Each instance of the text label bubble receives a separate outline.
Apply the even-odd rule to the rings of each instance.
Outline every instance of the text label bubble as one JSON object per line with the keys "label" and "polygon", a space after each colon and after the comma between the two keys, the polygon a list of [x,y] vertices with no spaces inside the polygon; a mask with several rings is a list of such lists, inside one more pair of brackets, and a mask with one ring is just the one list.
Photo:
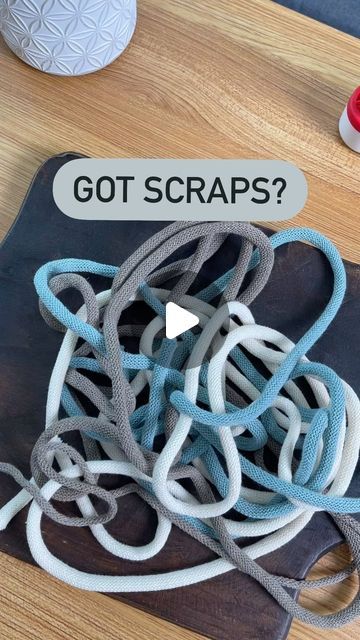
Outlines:
{"label": "text label bubble", "polygon": [[60,210],[70,217],[85,220],[196,220],[219,221],[223,220],[258,221],[285,220],[295,216],[305,205],[308,192],[306,177],[297,167],[285,161],[272,160],[118,159],[99,159],[81,158],[66,163],[56,174],[53,185],[54,199]]}

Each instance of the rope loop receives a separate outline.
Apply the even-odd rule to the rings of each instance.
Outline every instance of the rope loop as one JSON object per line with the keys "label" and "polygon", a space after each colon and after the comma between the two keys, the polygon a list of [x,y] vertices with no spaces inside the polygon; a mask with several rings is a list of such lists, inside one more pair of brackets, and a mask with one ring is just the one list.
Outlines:
{"label": "rope loop", "polygon": [[[288,589],[316,588],[345,580],[355,569],[360,575],[359,526],[351,515],[360,511],[360,497],[346,496],[358,461],[360,446],[360,402],[353,389],[328,366],[308,360],[307,353],[328,328],[342,304],[346,288],[346,272],[337,250],[327,239],[311,229],[292,229],[273,234],[270,238],[249,223],[192,223],[172,223],[138,248],[120,267],[73,259],[53,261],[39,269],[34,280],[42,316],[51,328],[66,332],[49,383],[45,429],[34,446],[31,457],[31,481],[9,464],[0,464],[0,471],[13,476],[23,490],[0,510],[0,529],[4,529],[18,511],[31,502],[26,526],[28,544],[35,561],[53,575],[79,588],[106,592],[153,591],[189,585],[237,569],[253,577],[292,615],[314,626],[335,627],[349,622],[360,613],[360,594],[342,611],[322,617],[303,608],[289,595]],[[300,241],[309,242],[326,257],[333,275],[333,293],[319,317],[296,343],[275,329],[259,324],[248,306],[263,292],[272,271],[278,247]],[[165,549],[172,526],[177,526],[218,555],[218,560],[164,574],[98,575],[79,571],[52,555],[42,538],[41,519],[43,514],[64,526],[89,527],[98,544],[116,556],[136,562],[145,561]],[[317,581],[299,581],[268,574],[256,560],[288,543],[308,524],[316,511],[326,511],[334,518],[353,554],[353,563],[334,576]],[[157,527],[151,542],[141,547],[126,544],[107,531],[104,525],[123,514],[121,498],[134,492],[157,513]],[[165,335],[165,307],[172,300],[198,316],[199,326],[170,341]],[[75,314],[58,296],[70,289],[80,295],[83,305]],[[223,274],[216,269],[218,252],[224,250],[231,264]],[[90,281],[93,275],[104,277],[108,287],[97,294]],[[100,500],[106,507],[105,512],[98,512],[94,505]],[[204,274],[213,274],[211,283],[204,286]],[[225,244],[235,237],[238,250]],[[63,503],[63,509],[55,509],[55,502]],[[105,481],[111,476],[111,490]],[[71,515],[74,508],[82,515]]]}

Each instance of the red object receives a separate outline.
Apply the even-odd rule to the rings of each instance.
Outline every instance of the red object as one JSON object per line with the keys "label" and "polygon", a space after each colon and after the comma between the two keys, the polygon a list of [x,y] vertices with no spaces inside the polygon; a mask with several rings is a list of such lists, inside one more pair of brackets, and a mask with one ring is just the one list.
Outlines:
{"label": "red object", "polygon": [[352,95],[348,103],[347,108],[347,112],[349,120],[352,125],[356,130],[360,132],[360,87],[358,87]]}

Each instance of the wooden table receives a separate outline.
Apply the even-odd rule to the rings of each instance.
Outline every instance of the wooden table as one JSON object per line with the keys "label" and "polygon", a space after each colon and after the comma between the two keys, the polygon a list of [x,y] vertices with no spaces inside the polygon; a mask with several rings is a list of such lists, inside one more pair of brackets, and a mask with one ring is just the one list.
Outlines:
{"label": "wooden table", "polygon": [[[306,173],[311,193],[306,208],[293,222],[297,225],[311,225],[335,241],[343,257],[360,262],[360,226],[358,222],[360,199],[360,158],[342,145],[337,134],[338,118],[350,94],[359,82],[360,44],[357,40],[265,0],[139,0],[139,20],[134,40],[123,56],[107,69],[97,74],[76,79],[49,77],[21,64],[0,41],[0,233],[4,234],[16,216],[30,180],[39,164],[49,156],[69,149],[100,157],[145,157],[278,158],[294,162]],[[8,556],[1,554],[0,625],[1,635],[13,640],[61,640],[70,637],[74,640],[134,640],[166,638],[193,639],[200,637],[101,595],[79,592]],[[322,593],[323,601],[337,606],[348,599],[356,585],[350,581],[348,585]],[[309,629],[295,622],[290,633],[290,640],[327,638],[330,633]],[[330,634],[333,640],[357,639],[360,627],[358,623]],[[336,555],[319,563],[323,568],[338,567],[347,555],[339,550]],[[65,606],[68,623],[62,621]],[[311,604],[311,592],[305,601]],[[95,614],[100,608],[101,620]]]}

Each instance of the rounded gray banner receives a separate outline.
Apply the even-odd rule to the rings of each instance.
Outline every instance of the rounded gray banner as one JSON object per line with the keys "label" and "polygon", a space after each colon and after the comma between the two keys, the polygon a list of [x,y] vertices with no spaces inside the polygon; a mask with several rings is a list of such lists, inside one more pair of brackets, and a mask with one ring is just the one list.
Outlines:
{"label": "rounded gray banner", "polygon": [[305,205],[308,193],[307,181],[302,171],[288,162],[275,160],[127,159],[101,159],[81,158],[69,162],[60,168],[55,177],[53,185],[53,193],[56,204],[63,213],[73,218],[85,220],[141,220],[168,221],[182,220],[231,221],[276,221],[288,219],[296,215]]}

